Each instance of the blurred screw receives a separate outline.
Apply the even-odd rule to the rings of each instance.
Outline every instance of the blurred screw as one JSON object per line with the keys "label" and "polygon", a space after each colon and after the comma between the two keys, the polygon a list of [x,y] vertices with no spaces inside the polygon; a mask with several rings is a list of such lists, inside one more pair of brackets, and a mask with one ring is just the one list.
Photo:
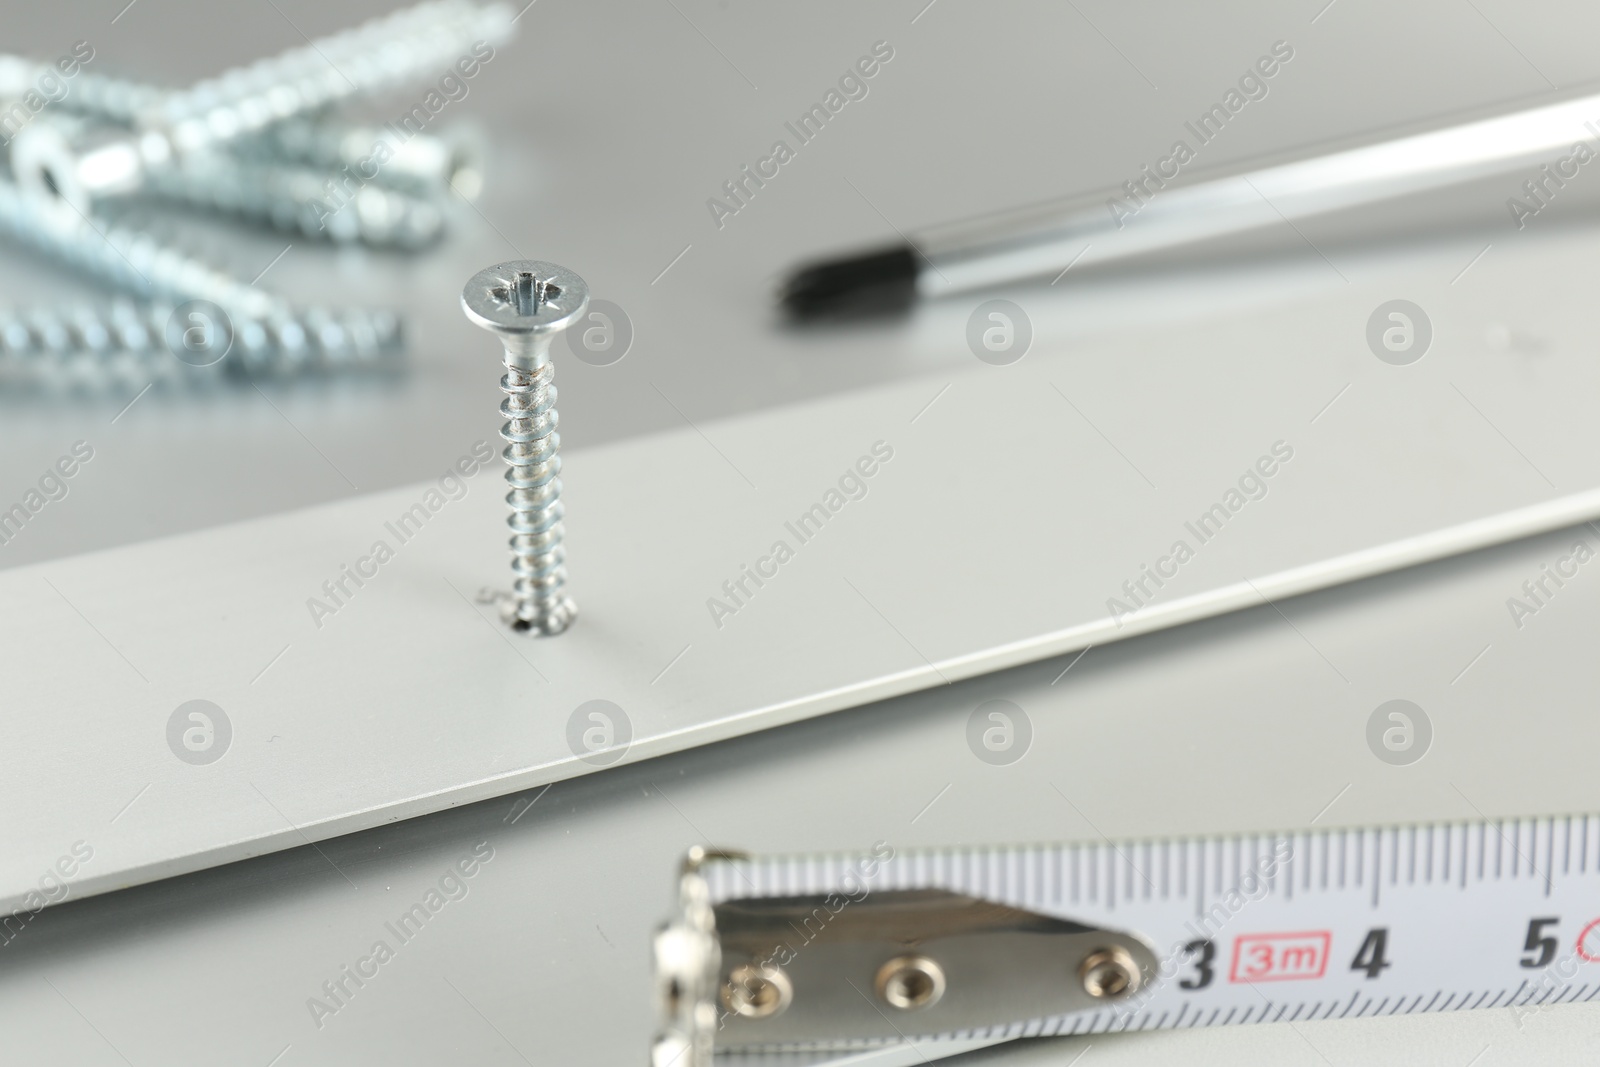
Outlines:
{"label": "blurred screw", "polygon": [[439,135],[416,133],[402,140],[392,128],[352,124],[327,117],[293,119],[273,125],[258,136],[238,143],[238,154],[291,160],[331,172],[362,167],[372,160],[380,144],[387,148],[389,157],[371,180],[418,194],[436,194],[453,189],[467,200],[475,200],[483,187],[481,147],[474,136],[457,130]]}
{"label": "blurred screw", "polygon": [[195,153],[147,176],[147,189],[163,196],[270,223],[277,228],[342,242],[358,241],[371,245],[416,249],[434,242],[443,234],[445,219],[439,207],[428,200],[373,184],[356,188],[345,203],[329,194],[333,181],[326,175],[305,168],[241,159],[226,152]]}
{"label": "blurred screw", "polygon": [[576,603],[567,595],[560,471],[558,419],[550,349],[554,337],[581,319],[588,305],[588,289],[582,278],[558,265],[540,261],[513,261],[488,268],[471,277],[462,294],[462,307],[470,321],[500,336],[506,373],[499,384],[506,397],[499,410],[507,420],[500,431],[506,447],[510,541],[515,579],[511,596],[502,603],[502,617],[515,629],[553,635],[564,632],[576,618]]}
{"label": "blurred screw", "polygon": [[10,165],[19,191],[42,217],[38,221],[65,230],[88,227],[88,221],[106,201],[140,191],[147,174],[136,139],[125,129],[95,123],[77,114],[56,113],[39,115],[10,141]]}
{"label": "blurred screw", "polygon": [[105,220],[95,226],[64,227],[52,224],[37,212],[34,204],[11,183],[0,179],[0,231],[144,298],[207,299],[236,313],[256,317],[267,317],[285,310],[281,300],[162,243],[149,233]]}
{"label": "blurred screw", "polygon": [[139,124],[164,131],[178,152],[214,146],[295,116],[304,115],[352,97],[370,95],[434,75],[477,42],[502,43],[514,32],[513,9],[507,4],[478,5],[467,0],[436,0],[420,4],[224,74],[170,96]]}
{"label": "blurred screw", "polygon": [[130,126],[140,115],[157,107],[170,90],[81,68],[68,79],[61,79],[53,63],[37,60],[26,55],[0,53],[0,96],[16,99],[52,80],[65,81],[66,91],[60,98],[50,102],[51,108],[94,115]]}
{"label": "blurred screw", "polygon": [[[442,135],[417,132],[402,141],[390,128],[357,124],[333,115],[320,114],[288,119],[230,143],[241,155],[299,162],[333,171],[368,161],[381,141],[388,147],[391,157],[375,179],[424,194],[453,187],[472,200],[481,188],[481,150],[476,138],[456,130]],[[57,110],[126,127],[138,125],[140,118],[157,112],[176,91],[83,68],[69,82],[67,94],[51,106]],[[33,89],[41,77],[54,74],[54,66],[18,55],[0,54],[0,101]]]}
{"label": "blurred screw", "polygon": [[225,330],[231,342],[228,359],[214,372],[182,365],[172,344],[173,327],[187,328],[192,321],[168,304],[139,305],[115,300],[107,306],[0,310],[0,386],[91,391],[149,384],[216,382],[219,373],[236,378],[290,377],[313,373],[333,374],[392,366],[404,342],[399,316],[390,311],[308,309],[285,312],[262,320],[228,315]]}
{"label": "blurred screw", "polygon": [[[17,138],[13,161],[16,170],[44,183],[54,199],[42,200],[47,217],[64,229],[82,228],[88,218],[98,216],[105,204],[136,190],[272,224],[277,228],[341,242],[360,241],[375,246],[424,247],[441,237],[446,219],[437,203],[375,183],[339,185],[339,177],[274,159],[242,157],[226,151],[199,151],[174,159],[169,165],[143,172],[137,187],[128,183],[129,168],[102,154],[116,151],[118,132],[75,115],[40,117]],[[56,160],[75,155],[86,163],[75,169],[63,169]]]}
{"label": "blurred screw", "polygon": [[[432,242],[443,230],[444,216],[433,200],[453,190],[471,201],[482,189],[481,153],[474,137],[459,133],[440,136],[419,132],[403,138],[390,128],[354,124],[326,115],[288,120],[232,142],[232,151],[198,150],[174,158],[168,166],[144,170],[128,157],[127,132],[104,124],[131,124],[173,94],[164,89],[82,70],[58,106],[66,113],[39,117],[32,132],[20,137],[17,169],[32,182],[56,198],[45,202],[63,224],[77,224],[76,214],[92,215],[100,203],[146,189],[167,197],[256,218],[311,236],[414,248]],[[43,71],[47,66],[0,53],[0,70],[19,63]],[[352,173],[361,177],[353,194],[343,191],[339,179]],[[380,143],[387,152],[384,163],[373,165]]]}
{"label": "blurred screw", "polygon": [[[321,114],[283,120],[230,143],[242,155],[301,162],[321,169],[336,170],[368,161],[381,141],[391,154],[377,179],[425,194],[453,187],[472,200],[481,188],[481,148],[476,138],[457,130],[441,135],[417,132],[401,140],[391,128],[353,123],[333,115]],[[51,105],[58,110],[123,126],[136,126],[143,117],[157,112],[177,91],[81,68],[70,81],[67,94]],[[55,74],[52,65],[17,55],[0,54],[0,100],[32,89],[43,76]]]}
{"label": "blurred screw", "polygon": [[[512,9],[503,3],[479,6],[466,0],[436,0],[409,8],[166,95],[132,115],[135,131],[109,133],[88,144],[75,144],[36,122],[20,133],[12,158],[18,184],[44,204],[61,203],[55,221],[72,226],[75,215],[88,217],[95,197],[131,192],[141,187],[148,172],[172,165],[179,157],[224,146],[287,119],[303,116],[349,98],[381,92],[409,81],[427,78],[479,41],[501,43],[515,30]],[[126,115],[133,109],[113,106],[109,110]]]}

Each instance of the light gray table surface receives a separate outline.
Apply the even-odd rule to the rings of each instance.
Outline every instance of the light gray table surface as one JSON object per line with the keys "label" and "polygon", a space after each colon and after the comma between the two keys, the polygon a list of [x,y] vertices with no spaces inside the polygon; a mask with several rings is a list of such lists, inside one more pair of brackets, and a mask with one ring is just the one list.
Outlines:
{"label": "light gray table surface", "polygon": [[[307,1064],[473,1062],[640,1062],[652,1029],[648,936],[672,905],[676,859],[695,842],[781,853],[1012,842],[1154,838],[1594,811],[1591,754],[1600,732],[1592,712],[1600,586],[1584,571],[1519,629],[1506,611],[1505,597],[1593,530],[1562,532],[1089,651],[817,719],[256,859],[44,909],[0,947],[0,1028],[17,1063]],[[1585,1003],[1518,1016],[1508,1010],[1085,1040],[1057,1052],[1059,1064],[1089,1045],[1132,1062],[1466,1064],[1489,1047],[1496,1062],[1583,1062],[1600,1024],[1600,1008]],[[1434,725],[1431,746],[1417,763],[1395,767],[1368,749],[1367,722],[1377,705],[1397,697],[1418,703]],[[1017,704],[1032,733],[1018,761],[997,767],[969,748],[968,721],[979,704],[999,697]],[[339,1003],[322,989],[383,940],[394,955]],[[402,943],[390,927],[440,886],[453,898]],[[82,844],[107,850],[141,816],[137,806],[122,821],[85,828]],[[481,862],[464,882],[450,871],[475,851]]]}
{"label": "light gray table surface", "polygon": [[[400,304],[413,314],[413,371],[396,383],[190,398],[147,396],[112,425],[126,398],[0,402],[0,500],[18,495],[75,439],[97,441],[97,464],[0,555],[5,567],[192,530],[426,479],[495,425],[495,353],[456,309],[460,281],[484,263],[522,253],[567,263],[632,316],[639,336],[629,357],[609,369],[562,365],[563,436],[575,448],[862,386],[972,366],[962,335],[968,306],[927,309],[903,325],[797,334],[776,328],[767,298],[774,278],[794,258],[993,208],[1119,183],[1166,149],[1186,118],[1208,106],[1276,39],[1293,41],[1297,57],[1210,150],[1210,164],[1540,94],[1600,77],[1590,47],[1600,14],[1575,4],[1077,4],[815,4],[787,9],[695,2],[582,5],[540,0],[458,110],[492,139],[495,165],[484,199],[434,255],[407,261],[207,224],[195,243],[248,276],[293,245],[261,282],[298,297]],[[1463,705],[1434,758],[1398,774],[1366,753],[1358,730],[1376,694],[1434,692],[1450,707],[1461,643],[1506,641],[1500,589],[1554,547],[1541,543],[1397,582],[1394,642],[1463,615],[1434,656],[1386,655],[1358,697],[1326,677],[1305,688],[1318,662],[1266,612],[1129,643],[1050,691],[1056,663],[558,785],[529,811],[498,801],[48,912],[1,950],[0,1011],[8,1057],[55,1063],[368,1063],[641,1057],[648,1032],[646,935],[667,906],[674,855],[706,838],[760,848],[847,848],[894,830],[909,844],[1265,829],[1306,820],[1349,782],[1338,821],[1473,817],[1462,792],[1492,815],[1595,807],[1583,765],[1586,618],[1575,605],[1565,633]],[[1209,248],[1165,263],[1016,293],[1057,350],[1156,320],[1243,319],[1262,306],[1365,286],[1428,290],[1489,349],[1534,366],[1551,344],[1580,344],[1594,263],[1581,183],[1519,233],[1503,207],[1515,183]],[[344,26],[386,5],[279,3],[110,3],[5,7],[6,48],[51,55],[87,38],[104,69],[180,83]],[[1304,1039],[1279,1027],[1097,1041],[1091,1056],[1216,1062],[1439,1062],[1577,1062],[1593,1049],[1596,1013],[1574,1008],[1542,1013],[1523,1029],[1499,1014],[1322,1025]],[[315,1028],[304,1002],[456,858],[484,839],[497,850],[470,893],[336,1017]],[[704,203],[878,39],[893,42],[897,57],[798,160],[719,231]],[[963,748],[964,717],[998,686],[1039,713],[1039,748],[1015,768],[987,768]],[[1360,660],[1374,627],[1351,612],[1378,594],[1370,587],[1297,607],[1325,625],[1310,635],[1337,662]],[[90,298],[99,290],[8,250],[0,274],[9,302]],[[1400,245],[1448,207],[1464,224],[1446,234]],[[1077,719],[1071,703],[1099,687],[1102,714]],[[1051,781],[1081,798],[1082,819],[1052,802]],[[1027,1051],[1064,1063],[1079,1048]],[[1120,788],[1141,768],[1148,789]]]}

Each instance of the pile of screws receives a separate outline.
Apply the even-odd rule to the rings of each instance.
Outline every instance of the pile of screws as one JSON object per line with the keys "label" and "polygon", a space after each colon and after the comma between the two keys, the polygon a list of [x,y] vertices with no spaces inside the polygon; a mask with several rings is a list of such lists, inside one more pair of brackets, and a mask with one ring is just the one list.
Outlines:
{"label": "pile of screws", "polygon": [[471,138],[422,129],[437,112],[436,89],[397,123],[366,126],[335,114],[336,106],[415,83],[461,85],[514,31],[511,7],[463,0],[432,0],[177,91],[131,82],[87,69],[94,50],[85,43],[54,62],[0,54],[0,156],[8,173],[0,177],[0,234],[124,292],[126,300],[110,306],[0,312],[0,388],[100,389],[152,383],[202,384],[230,377],[289,377],[389,368],[403,347],[400,320],[392,311],[305,309],[188,255],[132,212],[146,198],[242,217],[315,239],[415,251],[433,244],[444,232],[449,198],[475,198],[482,178]]}

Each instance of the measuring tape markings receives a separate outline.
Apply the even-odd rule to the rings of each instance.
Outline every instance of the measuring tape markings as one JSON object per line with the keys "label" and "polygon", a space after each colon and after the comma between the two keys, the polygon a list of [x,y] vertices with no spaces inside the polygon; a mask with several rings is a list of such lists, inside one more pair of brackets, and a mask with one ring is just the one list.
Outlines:
{"label": "measuring tape markings", "polygon": [[[1600,967],[1586,975],[1587,964],[1600,963],[1600,817],[1584,815],[1143,842],[949,849],[900,853],[882,843],[868,856],[787,856],[715,860],[704,869],[713,902],[765,896],[831,895],[843,909],[874,891],[939,887],[1067,920],[1136,933],[1156,946],[1161,971],[1130,997],[1095,1011],[998,1022],[989,1027],[936,1036],[1002,1038],[1438,1011],[1507,1005],[1521,1008],[1600,997]],[[797,928],[790,949],[803,953],[808,932]],[[916,1037],[914,1015],[900,1021],[907,1035]]]}

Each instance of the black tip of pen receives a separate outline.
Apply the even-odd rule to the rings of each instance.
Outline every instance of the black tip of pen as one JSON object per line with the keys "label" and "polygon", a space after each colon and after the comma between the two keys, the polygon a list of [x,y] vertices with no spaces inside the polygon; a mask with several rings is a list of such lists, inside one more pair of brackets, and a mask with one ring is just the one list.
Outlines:
{"label": "black tip of pen", "polygon": [[840,318],[874,317],[902,313],[910,308],[916,296],[916,281],[919,270],[916,254],[910,247],[898,246],[848,258],[806,264],[796,269],[785,282],[780,295],[781,307],[790,319],[801,322]]}

